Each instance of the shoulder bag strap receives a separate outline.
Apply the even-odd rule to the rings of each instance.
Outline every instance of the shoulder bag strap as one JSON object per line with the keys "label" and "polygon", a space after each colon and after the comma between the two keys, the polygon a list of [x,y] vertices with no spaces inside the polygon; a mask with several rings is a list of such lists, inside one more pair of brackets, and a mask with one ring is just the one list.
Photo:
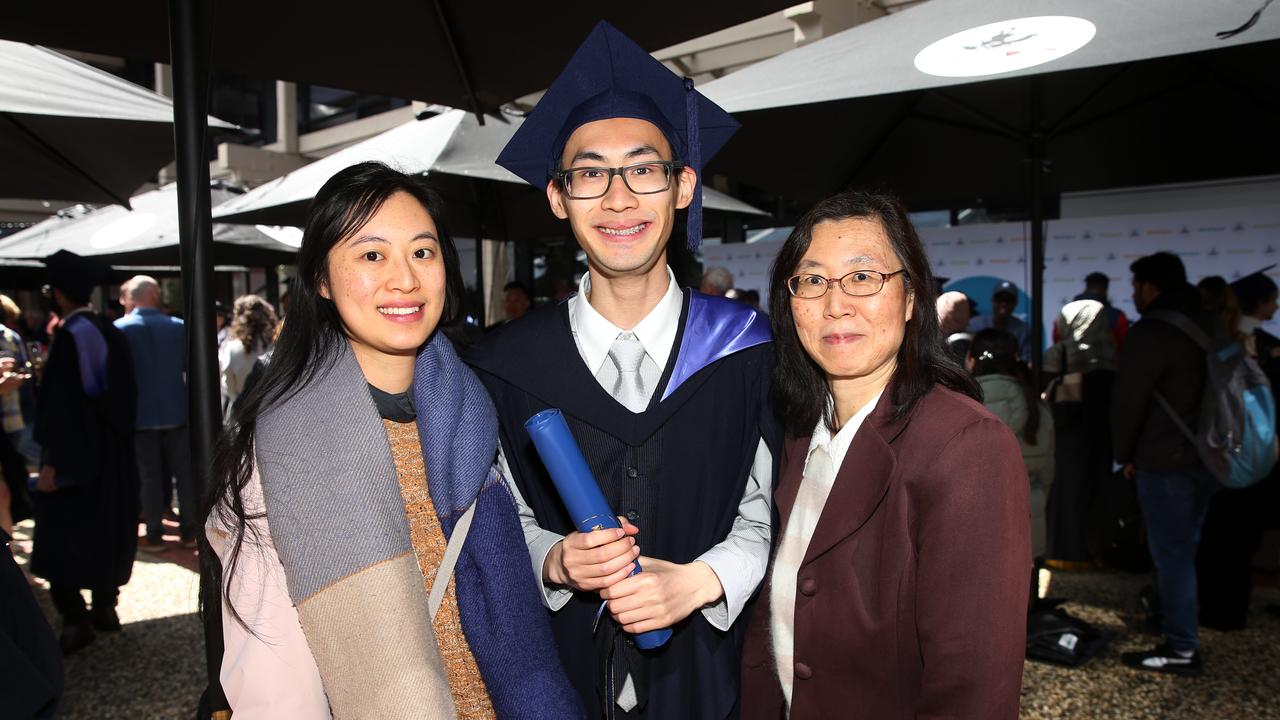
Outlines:
{"label": "shoulder bag strap", "polygon": [[[1144,319],[1148,318],[1158,320],[1172,325],[1191,338],[1203,350],[1207,352],[1210,348],[1211,343],[1209,338],[1199,326],[1184,314],[1166,310],[1157,310],[1144,314]],[[1182,433],[1186,437],[1194,443],[1196,438],[1194,433],[1179,416],[1173,407],[1161,393],[1154,391],[1154,397]]]}
{"label": "shoulder bag strap", "polygon": [[1172,325],[1190,337],[1203,351],[1208,352],[1211,347],[1211,340],[1201,327],[1188,317],[1182,313],[1166,310],[1156,310],[1143,315],[1144,319],[1155,319]]}
{"label": "shoulder bag strap", "polygon": [[429,612],[434,621],[442,603],[463,545],[465,542],[478,500],[477,497],[459,519],[448,542],[445,554],[438,568],[429,597]]}
{"label": "shoulder bag strap", "polygon": [[1196,439],[1195,434],[1187,424],[1181,419],[1172,406],[1162,394],[1158,391],[1153,391],[1153,395],[1157,401],[1184,436],[1185,436],[1195,444]]}

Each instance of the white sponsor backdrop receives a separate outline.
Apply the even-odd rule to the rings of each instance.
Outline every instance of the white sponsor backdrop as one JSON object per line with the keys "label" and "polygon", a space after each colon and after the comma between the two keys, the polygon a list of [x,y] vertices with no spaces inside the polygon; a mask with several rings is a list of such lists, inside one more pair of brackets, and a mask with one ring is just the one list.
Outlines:
{"label": "white sponsor backdrop", "polygon": [[[1050,221],[1047,226],[1044,317],[1045,328],[1050,327],[1061,306],[1083,290],[1083,279],[1089,272],[1100,271],[1111,277],[1111,300],[1133,320],[1138,317],[1132,304],[1129,265],[1138,258],[1159,251],[1173,252],[1182,258],[1192,284],[1207,276],[1219,275],[1231,280],[1280,261],[1280,205],[1191,212],[1081,218]],[[920,231],[937,276],[948,278],[945,289],[965,292],[978,303],[980,313],[989,312],[990,291],[998,281],[1011,281],[1022,289],[1015,313],[1027,320],[1029,312],[1029,225],[1006,223],[925,229]],[[770,268],[781,241],[763,243],[718,245],[703,247],[704,267],[722,266],[733,272],[737,288],[758,290],[766,300]],[[1280,334],[1280,319],[1266,323],[1271,332]],[[1279,268],[1267,272],[1272,278],[1280,278]]]}

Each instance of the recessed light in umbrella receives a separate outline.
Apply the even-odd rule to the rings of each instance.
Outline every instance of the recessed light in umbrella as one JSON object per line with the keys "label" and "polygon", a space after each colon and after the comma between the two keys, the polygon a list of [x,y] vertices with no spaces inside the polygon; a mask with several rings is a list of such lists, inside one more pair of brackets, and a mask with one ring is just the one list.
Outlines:
{"label": "recessed light in umbrella", "polygon": [[89,241],[90,245],[96,249],[108,249],[126,243],[152,227],[157,221],[157,215],[148,212],[134,211],[94,232]]}
{"label": "recessed light in umbrella", "polygon": [[1033,67],[1068,55],[1090,42],[1096,33],[1096,26],[1088,20],[1069,16],[1039,16],[1006,20],[961,31],[930,44],[915,56],[914,65],[920,72],[941,77],[976,77],[1001,74]]}

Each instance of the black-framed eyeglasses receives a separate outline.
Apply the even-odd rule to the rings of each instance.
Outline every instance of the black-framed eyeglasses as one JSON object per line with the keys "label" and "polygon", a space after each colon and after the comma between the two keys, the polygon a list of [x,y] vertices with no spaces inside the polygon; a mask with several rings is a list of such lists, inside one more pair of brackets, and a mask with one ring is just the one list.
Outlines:
{"label": "black-framed eyeglasses", "polygon": [[838,278],[829,278],[815,274],[799,274],[788,279],[787,288],[792,296],[804,299],[816,299],[825,296],[833,284],[839,284],[842,291],[848,295],[858,297],[874,295],[881,291],[887,281],[894,276],[907,273],[906,268],[890,273],[883,273],[872,270],[854,270]]}
{"label": "black-framed eyeglasses", "polygon": [[634,194],[656,194],[668,190],[673,176],[684,168],[684,164],[678,161],[649,161],[621,167],[578,167],[559,171],[555,176],[570,199],[594,199],[607,195],[614,175],[621,176],[626,187]]}

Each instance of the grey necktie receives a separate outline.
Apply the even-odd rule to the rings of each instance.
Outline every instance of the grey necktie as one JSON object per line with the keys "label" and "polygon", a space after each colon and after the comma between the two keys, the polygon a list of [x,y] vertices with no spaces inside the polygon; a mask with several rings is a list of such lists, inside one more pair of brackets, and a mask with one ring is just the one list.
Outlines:
{"label": "grey necktie", "polygon": [[[600,380],[607,380],[608,370],[614,370],[616,375],[609,390],[611,395],[621,404],[633,413],[643,412],[647,407],[651,393],[646,384],[641,368],[647,356],[642,344],[630,331],[619,334],[610,347],[608,358],[613,367],[605,367],[600,375]],[[639,703],[632,678],[628,674],[623,680],[622,686],[616,693],[615,702],[624,711],[630,711]]]}
{"label": "grey necktie", "polygon": [[617,376],[610,391],[611,395],[621,404],[635,414],[643,412],[647,407],[651,393],[641,372],[641,366],[647,354],[643,346],[633,333],[620,333],[611,346],[607,356],[616,368]]}

